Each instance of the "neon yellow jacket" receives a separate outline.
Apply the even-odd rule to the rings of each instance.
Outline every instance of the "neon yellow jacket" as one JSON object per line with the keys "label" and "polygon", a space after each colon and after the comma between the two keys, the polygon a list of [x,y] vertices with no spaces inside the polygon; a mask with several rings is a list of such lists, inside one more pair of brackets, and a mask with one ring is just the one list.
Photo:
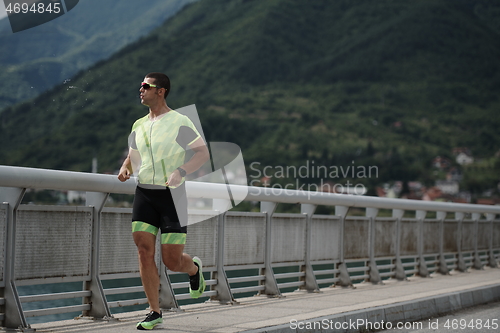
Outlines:
{"label": "neon yellow jacket", "polygon": [[[180,166],[185,163],[185,153],[188,146],[201,137],[198,131],[189,118],[173,110],[171,110],[155,121],[151,121],[148,115],[139,119],[133,124],[130,139],[130,149],[138,151],[141,159],[138,174],[139,183],[164,186],[170,174]],[[137,173],[136,169],[133,173]]]}

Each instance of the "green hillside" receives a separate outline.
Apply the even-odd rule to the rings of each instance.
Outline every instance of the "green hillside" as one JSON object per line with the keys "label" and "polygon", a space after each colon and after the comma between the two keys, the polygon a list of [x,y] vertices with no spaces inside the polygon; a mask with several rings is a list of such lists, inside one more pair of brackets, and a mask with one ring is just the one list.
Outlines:
{"label": "green hillside", "polygon": [[[318,166],[378,166],[378,175],[357,180],[372,189],[382,182],[398,180],[419,180],[429,185],[444,175],[431,169],[431,161],[437,154],[452,159],[453,147],[468,147],[476,158],[491,158],[500,148],[500,120],[498,91],[500,87],[500,5],[484,0],[424,0],[416,2],[390,0],[372,1],[283,1],[202,0],[185,8],[148,36],[126,47],[109,59],[81,72],[67,82],[31,101],[6,109],[0,116],[2,146],[0,153],[0,164],[87,171],[94,156],[99,159],[99,172],[112,172],[119,167],[132,121],[148,112],[138,99],[138,86],[145,74],[152,71],[164,71],[172,78],[172,91],[167,103],[174,108],[192,104],[197,106],[208,141],[228,141],[241,145],[246,165],[271,166],[302,166],[313,162]],[[496,186],[499,180],[500,163],[493,163],[486,176],[467,180],[479,191]],[[320,178],[309,176],[300,183],[319,182]],[[291,179],[274,179],[273,182],[289,182]],[[249,168],[250,179],[258,173]]]}
{"label": "green hillside", "polygon": [[5,107],[36,96],[40,93],[70,78],[80,70],[110,56],[124,46],[147,34],[184,6],[195,0],[151,0],[146,7],[141,1],[109,1],[88,0],[80,2],[75,8],[59,18],[39,26],[17,33],[12,32],[8,18],[0,19],[0,67],[0,112]]}

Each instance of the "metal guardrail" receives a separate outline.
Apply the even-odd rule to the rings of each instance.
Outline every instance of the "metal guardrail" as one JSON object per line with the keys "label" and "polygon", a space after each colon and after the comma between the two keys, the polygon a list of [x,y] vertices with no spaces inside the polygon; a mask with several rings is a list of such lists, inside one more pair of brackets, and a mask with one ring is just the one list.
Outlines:
{"label": "metal guardrail", "polygon": [[[464,271],[472,267],[479,269],[485,265],[496,267],[500,251],[500,207],[494,206],[417,201],[231,185],[187,182],[188,197],[213,200],[214,210],[194,212],[188,217],[192,221],[204,221],[190,226],[186,251],[203,258],[207,283],[210,287],[205,296],[224,303],[236,302],[234,295],[249,292],[279,297],[287,288],[300,288],[313,292],[331,284],[348,286],[357,281],[379,283],[388,278],[404,279],[410,275],[428,276],[436,272],[446,274],[453,269]],[[79,311],[85,316],[112,318],[111,308],[147,303],[145,298],[126,297],[143,291],[141,285],[125,287],[104,286],[109,282],[139,276],[136,251],[130,231],[131,209],[104,207],[109,193],[133,194],[135,187],[133,180],[122,184],[115,176],[62,171],[0,166],[0,313],[1,326],[29,330],[28,317]],[[37,206],[20,204],[27,188],[87,191],[86,206]],[[187,282],[171,282],[175,274],[166,271],[157,254],[161,280],[161,307],[179,309],[178,300],[187,299]],[[19,295],[19,287],[42,284],[82,282],[82,290],[52,294]],[[246,200],[260,202],[260,212],[227,212],[216,215],[215,210],[226,211],[231,204],[227,194],[228,185],[232,194],[246,195]],[[81,305],[25,310],[23,304],[62,299],[81,299]],[[274,211],[279,203],[301,204],[301,214],[279,214]],[[330,216],[313,214],[318,205],[335,206],[335,215]],[[350,207],[365,208],[366,216],[347,216]],[[392,217],[378,217],[379,209],[392,209]],[[415,218],[404,218],[404,211],[415,211]],[[435,218],[426,218],[427,212],[436,212]],[[117,295],[123,295],[120,300],[113,299]]]}

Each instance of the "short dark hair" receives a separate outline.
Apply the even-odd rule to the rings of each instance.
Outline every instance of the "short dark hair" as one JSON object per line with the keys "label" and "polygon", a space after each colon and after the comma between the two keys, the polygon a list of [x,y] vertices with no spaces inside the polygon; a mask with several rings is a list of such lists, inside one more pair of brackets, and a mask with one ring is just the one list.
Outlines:
{"label": "short dark hair", "polygon": [[170,91],[170,80],[168,76],[162,73],[157,72],[153,72],[146,75],[146,78],[150,78],[154,79],[154,84],[166,90],[164,96],[166,100],[166,98]]}

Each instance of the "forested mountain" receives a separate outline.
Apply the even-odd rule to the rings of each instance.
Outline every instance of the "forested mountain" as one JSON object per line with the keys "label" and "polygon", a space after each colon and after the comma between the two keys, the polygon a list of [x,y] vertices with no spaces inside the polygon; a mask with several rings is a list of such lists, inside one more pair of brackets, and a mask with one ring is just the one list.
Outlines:
{"label": "forested mountain", "polygon": [[151,0],[147,2],[128,0],[86,0],[79,2],[77,6],[66,14],[52,21],[21,32],[12,33],[8,17],[0,20],[0,105],[0,111],[7,106],[33,97],[69,79],[79,71],[92,65],[110,56],[124,46],[147,34],[188,3],[195,0]]}
{"label": "forested mountain", "polygon": [[[241,145],[246,165],[271,166],[300,166],[314,162],[318,166],[378,166],[378,176],[360,180],[369,186],[392,180],[418,180],[430,184],[443,175],[432,170],[432,159],[438,155],[452,159],[452,148],[467,147],[476,158],[491,158],[500,148],[500,28],[500,3],[484,0],[431,0],[411,1],[397,0],[323,1],[281,0],[252,1],[234,0],[202,0],[186,7],[150,34],[124,48],[109,59],[81,72],[65,83],[34,99],[7,109],[0,115],[0,164],[72,170],[89,171],[92,157],[99,158],[99,172],[112,172],[119,167],[132,122],[147,112],[138,99],[139,84],[146,73],[156,71],[167,72],[173,83],[167,104],[174,108],[196,103],[208,141],[227,141]],[[499,164],[487,170],[488,177],[474,180],[477,189],[495,186],[498,179]],[[300,182],[318,182],[313,177]],[[249,170],[250,177],[257,173]]]}

